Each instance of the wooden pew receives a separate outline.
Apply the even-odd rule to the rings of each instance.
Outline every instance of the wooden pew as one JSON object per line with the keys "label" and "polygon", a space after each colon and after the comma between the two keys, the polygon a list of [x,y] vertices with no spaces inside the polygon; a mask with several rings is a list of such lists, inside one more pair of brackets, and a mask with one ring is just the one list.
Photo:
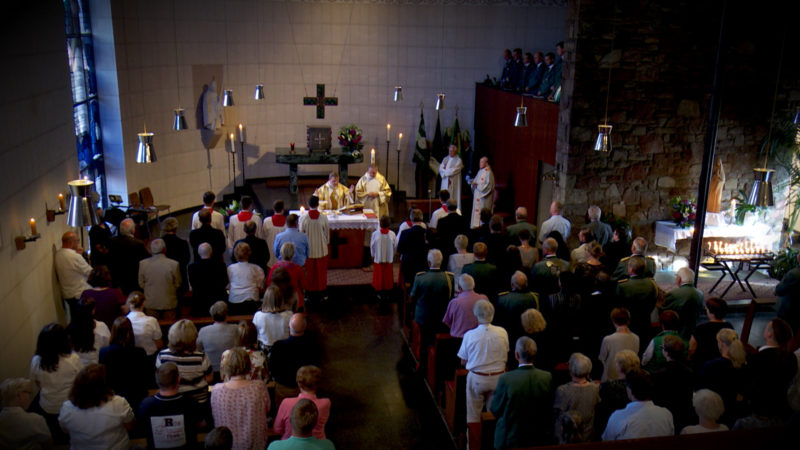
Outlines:
{"label": "wooden pew", "polygon": [[[525,450],[566,450],[636,450],[715,449],[780,450],[797,448],[798,440],[787,427],[757,429],[673,436],[602,442],[593,442],[576,444],[533,447],[526,447]],[[490,450],[495,449],[493,443],[496,420],[491,413],[482,413],[480,426],[478,430],[482,450]]]}
{"label": "wooden pew", "polygon": [[457,440],[463,435],[466,424],[466,380],[468,372],[466,369],[456,369],[453,379],[445,381],[445,416],[446,422],[451,433]]}
{"label": "wooden pew", "polygon": [[429,386],[438,404],[442,404],[445,380],[449,380],[453,378],[455,372],[460,366],[460,360],[457,355],[462,339],[453,337],[446,333],[438,333],[435,338],[434,345],[428,350],[427,381]]}

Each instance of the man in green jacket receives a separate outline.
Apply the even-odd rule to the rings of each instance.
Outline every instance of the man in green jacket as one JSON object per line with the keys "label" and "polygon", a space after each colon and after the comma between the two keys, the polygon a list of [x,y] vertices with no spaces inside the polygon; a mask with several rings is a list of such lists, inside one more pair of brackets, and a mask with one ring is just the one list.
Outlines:
{"label": "man in green jacket", "polygon": [[489,410],[497,419],[494,443],[496,449],[527,447],[552,443],[552,376],[549,372],[533,367],[533,359],[537,351],[536,343],[529,337],[523,336],[516,341],[515,356],[519,363],[519,367],[500,376]]}
{"label": "man in green jacket", "polygon": [[676,278],[676,283],[679,287],[669,292],[664,298],[664,302],[659,308],[659,312],[670,310],[675,311],[678,315],[680,319],[680,324],[678,329],[678,333],[683,340],[688,342],[694,331],[699,314],[703,306],[703,302],[704,296],[702,292],[693,286],[694,276],[694,272],[686,266],[678,270]]}

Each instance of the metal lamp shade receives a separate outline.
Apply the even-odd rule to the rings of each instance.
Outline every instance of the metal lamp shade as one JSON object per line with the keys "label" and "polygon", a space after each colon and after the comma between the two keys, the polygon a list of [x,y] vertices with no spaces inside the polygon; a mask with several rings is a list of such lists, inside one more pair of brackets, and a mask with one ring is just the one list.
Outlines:
{"label": "metal lamp shade", "polygon": [[136,161],[137,163],[146,164],[152,163],[156,161],[156,157],[153,146],[153,133],[144,132],[142,133],[138,133],[138,137],[139,141],[137,149]]}
{"label": "metal lamp shade", "polygon": [[610,138],[610,134],[612,129],[612,125],[598,125],[598,135],[594,146],[594,150],[600,152],[607,152],[611,151],[612,147]]}
{"label": "metal lamp shade", "polygon": [[393,100],[395,102],[403,101],[402,86],[396,86],[394,87]]}
{"label": "metal lamp shade", "polygon": [[514,123],[514,127],[527,127],[528,125],[526,112],[528,107],[521,106],[516,108],[516,115]]}
{"label": "metal lamp shade", "polygon": [[439,111],[440,110],[444,110],[445,108],[445,94],[441,93],[440,93],[436,95],[438,96],[437,97],[435,105],[435,110]]}
{"label": "metal lamp shade", "polygon": [[257,100],[262,100],[266,97],[264,97],[263,84],[259,84],[255,86],[254,99]]}
{"label": "metal lamp shade", "polygon": [[98,224],[98,218],[91,200],[92,187],[94,182],[80,179],[69,182],[70,196],[67,214],[67,224],[72,227],[84,227]]}
{"label": "metal lamp shade", "polygon": [[187,121],[184,115],[184,109],[180,108],[174,109],[174,118],[173,129],[177,131],[184,130],[188,129]]}
{"label": "metal lamp shade", "polygon": [[232,89],[225,89],[223,93],[223,106],[226,107],[234,106],[234,102],[232,93]]}
{"label": "metal lamp shade", "polygon": [[761,207],[770,207],[774,205],[774,201],[773,196],[771,180],[774,170],[771,169],[753,168],[754,180],[748,200],[748,204]]}

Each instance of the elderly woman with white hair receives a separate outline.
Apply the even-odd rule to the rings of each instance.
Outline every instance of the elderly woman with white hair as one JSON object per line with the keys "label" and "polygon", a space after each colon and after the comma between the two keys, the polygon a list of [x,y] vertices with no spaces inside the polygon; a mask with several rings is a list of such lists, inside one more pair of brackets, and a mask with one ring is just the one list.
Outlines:
{"label": "elderly woman with white hair", "polygon": [[456,251],[456,253],[450,255],[448,260],[447,269],[454,274],[455,277],[459,277],[464,266],[473,263],[475,260],[474,254],[466,252],[469,242],[469,240],[467,236],[463,234],[459,234],[454,240],[454,244]]}
{"label": "elderly woman with white hair", "polygon": [[[592,369],[592,362],[587,356],[581,353],[573,353],[570,357],[568,365],[571,378],[570,382],[562,385],[557,388],[553,407],[559,415],[556,424],[555,436],[559,444],[590,441],[592,437],[594,428],[594,414],[596,405],[600,402],[599,385],[591,382],[590,377]],[[562,428],[566,414],[570,416],[570,420],[574,421],[575,428],[569,431]],[[570,439],[565,439],[567,434],[571,434]]]}
{"label": "elderly woman with white hair", "polygon": [[724,431],[730,430],[726,425],[717,423],[719,419],[725,411],[723,399],[715,392],[709,389],[700,389],[694,393],[692,404],[699,419],[699,424],[684,427],[679,434],[693,434]]}
{"label": "elderly woman with white hair", "polygon": [[261,294],[264,287],[265,275],[263,269],[257,265],[250,263],[251,248],[246,242],[239,242],[233,249],[235,257],[238,262],[228,266],[229,290],[229,296],[228,300],[231,305],[231,314],[251,314],[255,312],[260,304]]}

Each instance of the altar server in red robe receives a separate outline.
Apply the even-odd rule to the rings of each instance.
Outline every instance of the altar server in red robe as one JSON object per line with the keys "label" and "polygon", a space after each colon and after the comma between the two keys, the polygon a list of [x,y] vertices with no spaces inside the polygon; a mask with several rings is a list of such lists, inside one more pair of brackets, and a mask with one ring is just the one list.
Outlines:
{"label": "altar server in red robe", "polygon": [[391,222],[389,216],[385,215],[380,218],[380,228],[372,233],[370,243],[371,254],[374,262],[372,286],[380,298],[383,291],[391,291],[393,287],[393,265],[394,255],[396,251],[396,236],[394,232],[389,229]]}
{"label": "altar server in red robe", "polygon": [[309,256],[305,263],[305,267],[308,281],[307,294],[308,298],[323,297],[327,286],[328,247],[330,240],[330,232],[327,216],[318,211],[319,203],[319,197],[311,196],[309,200],[309,211],[300,218],[300,231],[306,234],[309,240]]}

